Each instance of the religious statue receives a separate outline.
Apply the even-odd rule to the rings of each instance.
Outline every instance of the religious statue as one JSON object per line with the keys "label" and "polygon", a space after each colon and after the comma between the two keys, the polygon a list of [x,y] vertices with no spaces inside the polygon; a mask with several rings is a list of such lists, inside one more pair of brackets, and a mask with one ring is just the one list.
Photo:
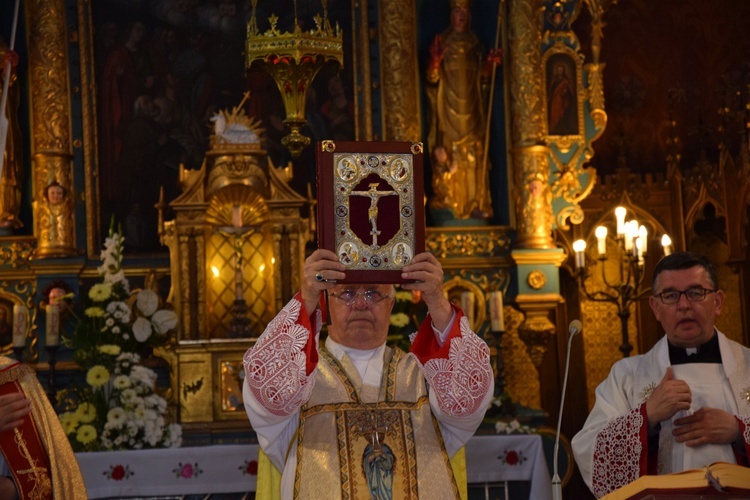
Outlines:
{"label": "religious statue", "polygon": [[470,0],[451,0],[451,12],[450,27],[434,39],[430,47],[430,57],[426,77],[428,84],[427,92],[430,104],[430,126],[428,140],[431,153],[436,162],[436,174],[433,179],[433,185],[436,195],[429,204],[434,209],[449,209],[455,218],[489,218],[493,214],[489,186],[489,164],[485,156],[485,132],[487,124],[486,98],[488,89],[487,81],[493,64],[500,61],[499,51],[493,50],[485,59],[483,46],[470,27]]}
{"label": "religious statue", "polygon": [[0,38],[0,61],[2,65],[0,76],[0,89],[2,89],[7,61],[11,61],[11,71],[9,77],[8,93],[5,111],[5,118],[7,122],[7,136],[3,151],[3,165],[0,174],[0,234],[22,227],[22,223],[19,219],[21,204],[23,171],[22,150],[18,113],[20,102],[20,92],[17,83],[16,67],[18,62],[18,55],[10,50],[5,41]]}
{"label": "religious statue", "polygon": [[44,188],[44,205],[45,216],[42,221],[42,237],[47,239],[50,243],[59,243],[65,236],[67,222],[70,209],[67,199],[67,191],[58,181],[54,180]]}

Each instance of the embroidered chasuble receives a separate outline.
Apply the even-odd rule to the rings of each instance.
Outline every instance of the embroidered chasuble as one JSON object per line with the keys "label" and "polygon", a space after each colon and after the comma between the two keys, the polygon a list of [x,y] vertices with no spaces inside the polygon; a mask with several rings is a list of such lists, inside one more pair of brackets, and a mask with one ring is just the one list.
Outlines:
{"label": "embroidered chasuble", "polygon": [[325,348],[321,348],[315,385],[309,400],[301,409],[297,437],[297,466],[294,485],[294,498],[389,499],[458,498],[458,491],[437,420],[431,414],[427,388],[418,363],[401,351],[386,347],[381,387],[364,386],[357,371],[346,355],[339,363]]}
{"label": "embroidered chasuble", "polygon": [[14,392],[22,392],[31,402],[31,413],[24,418],[23,424],[13,429],[0,433],[0,448],[13,476],[20,499],[55,499],[74,500],[87,498],[85,486],[73,452],[56,415],[35,375],[34,370],[11,359],[0,356],[0,394],[8,394]]}

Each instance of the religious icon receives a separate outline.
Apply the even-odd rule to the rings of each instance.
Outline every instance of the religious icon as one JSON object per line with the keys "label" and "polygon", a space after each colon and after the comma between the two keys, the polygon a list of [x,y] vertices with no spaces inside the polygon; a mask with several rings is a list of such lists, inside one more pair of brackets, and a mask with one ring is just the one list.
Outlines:
{"label": "religious icon", "polygon": [[547,118],[549,135],[576,135],[580,133],[578,125],[578,102],[576,72],[576,66],[573,60],[569,55],[562,53],[551,56],[547,61],[546,66]]}

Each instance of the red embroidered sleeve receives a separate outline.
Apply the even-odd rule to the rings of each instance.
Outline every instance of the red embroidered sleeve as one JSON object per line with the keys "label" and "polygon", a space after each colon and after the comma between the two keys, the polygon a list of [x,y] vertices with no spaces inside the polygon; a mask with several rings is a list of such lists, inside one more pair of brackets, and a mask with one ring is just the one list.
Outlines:
{"label": "red embroidered sleeve", "polygon": [[740,426],[740,434],[742,438],[744,446],[744,454],[739,453],[735,449],[735,457],[738,464],[746,466],[750,466],[750,415],[742,415],[736,417]]}
{"label": "red embroidered sleeve", "polygon": [[411,351],[422,365],[422,370],[438,401],[439,407],[444,413],[454,416],[467,416],[483,410],[482,403],[493,384],[493,374],[489,359],[489,350],[486,343],[470,329],[468,321],[458,310],[457,315],[445,343],[441,348],[438,343],[431,325],[431,319],[429,315],[422,324],[412,345]]}
{"label": "red embroidered sleeve", "polygon": [[247,351],[244,357],[246,380],[253,395],[262,406],[275,415],[283,416],[295,413],[310,397],[314,384],[314,377],[313,373],[318,361],[317,342],[320,326],[320,312],[316,311],[314,334],[311,322],[298,293],[277,315],[269,324],[254,346]]}
{"label": "red embroidered sleeve", "polygon": [[644,444],[647,438],[647,429],[644,403],[631,410],[625,415],[611,419],[597,434],[594,449],[592,467],[592,491],[599,498],[621,487],[630,483],[646,473],[647,463],[647,448]]}

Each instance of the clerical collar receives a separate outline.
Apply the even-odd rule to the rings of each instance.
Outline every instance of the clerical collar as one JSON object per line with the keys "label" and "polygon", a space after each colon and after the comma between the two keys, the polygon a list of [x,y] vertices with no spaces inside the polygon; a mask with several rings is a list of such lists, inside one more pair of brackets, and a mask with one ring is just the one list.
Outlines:
{"label": "clerical collar", "polygon": [[696,348],[690,348],[688,349],[676,346],[669,342],[668,343],[670,362],[672,365],[676,365],[690,363],[721,363],[722,361],[719,346],[718,336],[716,333],[705,343]]}

